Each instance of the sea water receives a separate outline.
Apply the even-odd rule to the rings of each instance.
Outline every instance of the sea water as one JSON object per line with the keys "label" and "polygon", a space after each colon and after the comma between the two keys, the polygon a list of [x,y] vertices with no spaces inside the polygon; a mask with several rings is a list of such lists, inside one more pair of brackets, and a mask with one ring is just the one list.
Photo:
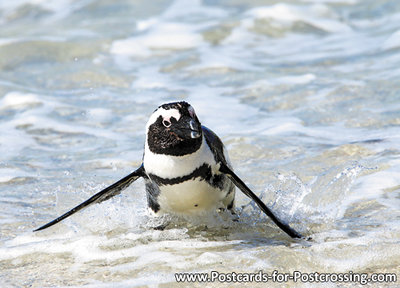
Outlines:
{"label": "sea water", "polygon": [[[395,273],[400,278],[400,4],[397,0],[200,1],[168,0],[147,1],[42,0],[0,1],[0,287],[185,287],[192,285],[215,287],[265,287],[266,283],[222,283],[223,277],[207,284],[176,283],[175,273],[243,273],[290,274],[296,271],[303,273]],[[147,210],[143,181],[139,180],[120,195],[100,204],[93,205],[49,229],[33,233],[34,229],[48,222],[134,170],[141,163],[147,119],[159,104],[182,99],[192,104],[201,122],[219,135],[228,149],[235,171],[279,217],[312,240],[293,240],[283,233],[238,190],[236,195],[237,223],[222,213],[199,219],[177,219],[173,216],[155,218]],[[290,280],[279,283],[270,279],[267,287],[363,287],[358,281],[295,282]],[[372,287],[398,287],[399,282],[367,284]],[[155,229],[160,223],[169,225],[162,231]]]}

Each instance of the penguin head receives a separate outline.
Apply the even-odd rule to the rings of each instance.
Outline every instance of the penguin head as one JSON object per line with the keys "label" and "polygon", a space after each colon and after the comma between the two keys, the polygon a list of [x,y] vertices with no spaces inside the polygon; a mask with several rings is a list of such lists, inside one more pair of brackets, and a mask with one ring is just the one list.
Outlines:
{"label": "penguin head", "polygon": [[158,107],[151,116],[146,126],[147,133],[146,136],[146,143],[152,153],[161,154],[177,156],[181,156],[193,153],[200,148],[202,141],[202,130],[201,125],[192,106],[186,102],[182,101],[180,102],[176,102],[164,104]]}

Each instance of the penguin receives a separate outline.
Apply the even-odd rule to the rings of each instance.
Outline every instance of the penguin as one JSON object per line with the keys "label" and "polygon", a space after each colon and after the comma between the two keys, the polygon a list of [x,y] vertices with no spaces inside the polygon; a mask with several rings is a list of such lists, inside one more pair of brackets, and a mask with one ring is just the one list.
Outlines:
{"label": "penguin", "polygon": [[50,227],[84,208],[92,204],[103,202],[119,194],[139,178],[144,178],[148,207],[156,215],[167,213],[200,216],[218,210],[227,210],[234,214],[235,198],[235,186],[256,203],[259,208],[281,229],[292,238],[304,238],[301,234],[279,219],[234,172],[226,150],[220,138],[211,130],[201,124],[192,106],[184,101],[163,104],[158,107],[150,117],[146,125],[146,137],[142,164],[134,171],[120,180],[99,192],[61,216],[34,230],[38,231]]}

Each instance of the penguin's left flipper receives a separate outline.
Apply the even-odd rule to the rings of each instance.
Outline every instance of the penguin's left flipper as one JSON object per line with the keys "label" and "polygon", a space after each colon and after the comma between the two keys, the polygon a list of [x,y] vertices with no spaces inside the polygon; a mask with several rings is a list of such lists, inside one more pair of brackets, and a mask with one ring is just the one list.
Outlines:
{"label": "penguin's left flipper", "polygon": [[222,161],[220,163],[220,167],[219,171],[227,176],[244,194],[254,201],[263,212],[268,216],[269,216],[274,223],[292,238],[304,238],[300,233],[296,231],[287,224],[284,223],[274,215],[272,211],[261,201],[233,171]]}
{"label": "penguin's left flipper", "polygon": [[82,209],[87,207],[95,203],[99,203],[107,200],[119,194],[126,188],[139,178],[142,177],[146,177],[144,168],[143,163],[140,167],[130,174],[126,176],[120,180],[104,189],[91,197],[85,201],[64,214],[48,223],[34,230],[33,232],[45,229],[59,222],[77,212]]}
{"label": "penguin's left flipper", "polygon": [[258,206],[265,214],[271,218],[274,223],[292,238],[304,238],[302,235],[293,229],[288,225],[284,223],[276,217],[273,213],[247,186],[232,170],[228,165],[226,158],[224,154],[224,147],[222,142],[218,136],[214,132],[208,128],[202,125],[202,129],[208,145],[215,155],[215,159],[220,165],[219,171],[227,176],[244,194],[254,201],[255,201]]}

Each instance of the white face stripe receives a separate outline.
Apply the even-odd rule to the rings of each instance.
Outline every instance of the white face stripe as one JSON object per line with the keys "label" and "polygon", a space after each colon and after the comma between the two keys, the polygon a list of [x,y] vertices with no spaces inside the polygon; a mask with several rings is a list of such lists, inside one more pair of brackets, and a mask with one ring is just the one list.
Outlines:
{"label": "white face stripe", "polygon": [[176,109],[169,109],[167,110],[161,107],[162,108],[157,109],[150,117],[150,118],[147,123],[146,128],[148,131],[149,126],[156,122],[160,115],[161,116],[163,117],[163,120],[170,122],[171,117],[175,118],[178,122],[181,116],[180,112]]}

